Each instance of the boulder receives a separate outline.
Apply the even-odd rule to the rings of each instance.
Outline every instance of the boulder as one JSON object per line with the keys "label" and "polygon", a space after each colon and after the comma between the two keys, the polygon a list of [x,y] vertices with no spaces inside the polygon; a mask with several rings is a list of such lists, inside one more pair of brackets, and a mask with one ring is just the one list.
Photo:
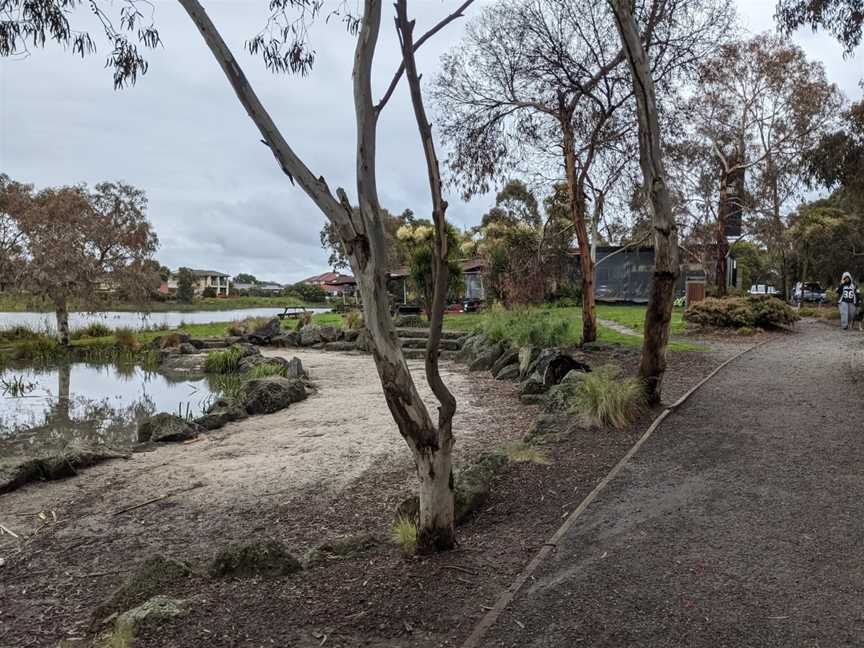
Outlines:
{"label": "boulder", "polygon": [[231,545],[220,551],[209,566],[209,574],[213,577],[228,577],[241,578],[264,577],[277,577],[292,574],[302,569],[301,563],[289,553],[283,543],[272,540],[260,542],[256,542],[240,545]]}
{"label": "boulder", "polygon": [[543,381],[547,387],[554,385],[560,384],[567,375],[574,371],[585,373],[591,372],[591,368],[587,363],[583,362],[568,354],[560,353],[551,358],[546,365],[543,375]]}
{"label": "boulder", "polygon": [[107,642],[111,646],[123,646],[128,645],[123,641],[128,637],[134,637],[138,629],[145,625],[155,624],[176,617],[184,615],[188,610],[186,603],[183,599],[174,599],[164,596],[155,596],[142,604],[119,615],[116,620],[113,636],[117,640]]}
{"label": "boulder", "polygon": [[346,342],[355,342],[358,338],[360,334],[360,331],[355,329],[346,329],[343,333],[343,337]]}
{"label": "boulder", "polygon": [[238,372],[245,373],[260,365],[269,363],[276,364],[273,360],[277,360],[259,355],[250,355],[240,359],[238,363]]}
{"label": "boulder", "polygon": [[277,318],[274,317],[261,326],[254,330],[249,337],[262,341],[265,343],[269,343],[271,339],[281,334],[281,321]]}
{"label": "boulder", "polygon": [[284,332],[271,338],[270,342],[272,346],[291,347],[295,347],[300,346],[300,334],[296,331],[287,331],[289,332]]}
{"label": "boulder", "polygon": [[355,341],[356,348],[361,351],[371,352],[372,346],[371,337],[367,329],[363,328],[358,332],[358,336]]}
{"label": "boulder", "polygon": [[300,359],[294,356],[291,360],[287,361],[287,378],[294,380],[308,380],[309,376],[303,367]]}
{"label": "boulder", "polygon": [[377,537],[369,533],[359,533],[354,535],[344,536],[322,544],[307,552],[304,558],[304,562],[309,565],[353,557],[364,553],[382,544]]}
{"label": "boulder", "polygon": [[175,415],[167,413],[160,413],[153,416],[148,417],[139,422],[137,429],[137,438],[139,442],[180,442],[197,437],[204,430],[194,422],[189,422]]}
{"label": "boulder", "polygon": [[476,358],[480,350],[488,345],[488,340],[484,334],[480,333],[476,333],[471,335],[463,341],[461,350],[457,353],[455,358],[457,362],[470,365]]}
{"label": "boulder", "polygon": [[300,333],[300,346],[306,347],[321,343],[322,339],[318,327],[304,327]]}
{"label": "boulder", "polygon": [[505,352],[506,347],[504,342],[499,342],[487,347],[478,353],[475,359],[469,364],[469,371],[487,371],[491,369],[494,364],[501,356]]}
{"label": "boulder", "polygon": [[522,384],[520,391],[520,395],[533,395],[542,394],[546,391],[547,387],[543,381],[542,377],[539,373],[535,372],[528,377]]}
{"label": "boulder", "polygon": [[261,353],[260,349],[254,345],[250,343],[241,341],[230,345],[230,349],[238,349],[241,353],[241,357],[247,357],[255,355],[260,355]]}
{"label": "boulder", "polygon": [[211,430],[218,429],[231,422],[247,418],[248,414],[243,406],[227,405],[221,407],[213,408],[205,414],[195,419],[195,423],[207,430]]}
{"label": "boulder", "polygon": [[194,354],[198,353],[198,348],[189,342],[179,344],[179,352],[182,354]]}
{"label": "boulder", "polygon": [[527,378],[530,374],[531,370],[537,359],[540,353],[540,349],[533,347],[525,347],[520,349],[519,354],[519,360],[520,378],[523,379]]}
{"label": "boulder", "polygon": [[129,576],[122,583],[109,599],[95,610],[94,615],[95,620],[101,620],[115,613],[120,613],[143,603],[149,599],[159,594],[164,594],[167,590],[180,584],[192,574],[191,567],[186,563],[159,555],[155,555],[146,560]]}
{"label": "boulder", "polygon": [[334,326],[321,326],[317,329],[322,342],[326,343],[338,341],[342,336],[342,330]]}
{"label": "boulder", "polygon": [[333,342],[328,342],[323,345],[323,349],[326,351],[353,351],[357,349],[356,344],[350,342],[342,341],[337,341]]}
{"label": "boulder", "polygon": [[518,371],[519,349],[509,349],[504,351],[491,367],[491,373],[496,377],[501,370],[509,365],[516,363]]}
{"label": "boulder", "polygon": [[171,371],[179,373],[204,373],[207,357],[207,353],[198,353],[181,355],[176,353],[167,353],[163,350],[160,357],[162,368],[167,371]]}
{"label": "boulder", "polygon": [[510,364],[503,367],[494,375],[497,380],[512,381],[518,380],[520,373],[518,364],[514,363],[515,364]]}
{"label": "boulder", "polygon": [[294,380],[276,376],[246,381],[241,388],[241,401],[247,412],[251,415],[272,413],[286,408],[292,404],[304,400],[307,396],[305,386],[301,380]]}

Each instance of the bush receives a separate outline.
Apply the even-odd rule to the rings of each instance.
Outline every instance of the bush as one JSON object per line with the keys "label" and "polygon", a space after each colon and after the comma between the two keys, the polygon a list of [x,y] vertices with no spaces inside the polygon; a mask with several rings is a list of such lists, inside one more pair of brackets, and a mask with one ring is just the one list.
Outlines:
{"label": "bush", "polygon": [[685,321],[701,325],[730,328],[750,327],[775,328],[790,325],[800,318],[789,305],[773,296],[763,295],[752,295],[747,297],[709,298],[688,307],[683,316]]}
{"label": "bush", "polygon": [[409,557],[413,555],[416,549],[417,535],[417,527],[415,521],[409,518],[400,516],[394,523],[392,530],[392,537],[394,541],[400,548],[404,557]]}
{"label": "bush", "polygon": [[839,301],[839,296],[836,289],[832,288],[826,290],[825,297],[828,304],[836,305]]}
{"label": "bush", "polygon": [[109,337],[112,333],[111,329],[107,326],[101,323],[92,323],[83,328],[75,330],[70,335],[71,339],[92,338]]}
{"label": "bush", "polygon": [[132,351],[136,351],[141,347],[136,333],[131,328],[117,328],[114,333],[116,344],[119,348]]}
{"label": "bush", "polygon": [[580,416],[586,425],[610,426],[620,429],[625,427],[638,417],[645,407],[644,393],[641,382],[635,377],[623,377],[620,367],[613,365],[605,365],[588,374],[574,384],[569,408],[571,412]]}
{"label": "bush", "polygon": [[312,285],[300,282],[290,287],[289,291],[297,295],[306,302],[311,303],[324,303],[327,299],[327,292],[319,286]]}
{"label": "bush", "polygon": [[483,331],[493,342],[508,340],[518,347],[532,346],[544,348],[558,347],[578,343],[579,334],[571,331],[571,318],[554,311],[527,309],[506,310],[497,305],[484,318],[481,325]]}
{"label": "bush", "polygon": [[421,315],[405,315],[403,316],[397,316],[394,320],[394,326],[408,328],[424,328],[428,325]]}
{"label": "bush", "polygon": [[364,322],[362,313],[358,310],[352,310],[347,312],[344,318],[344,328],[351,330],[359,330],[363,328]]}
{"label": "bush", "polygon": [[207,356],[205,363],[205,369],[206,373],[225,374],[238,372],[240,360],[244,357],[241,349],[234,347],[217,351],[211,351]]}
{"label": "bush", "polygon": [[217,293],[215,288],[211,286],[203,288],[202,295],[203,298],[217,298]]}

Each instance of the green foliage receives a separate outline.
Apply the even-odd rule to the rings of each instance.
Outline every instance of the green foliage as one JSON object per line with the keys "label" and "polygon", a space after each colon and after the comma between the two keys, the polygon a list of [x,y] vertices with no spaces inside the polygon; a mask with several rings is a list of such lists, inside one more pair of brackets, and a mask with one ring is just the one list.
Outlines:
{"label": "green foliage", "polygon": [[[399,242],[407,250],[406,259],[412,288],[421,298],[425,312],[429,314],[434,291],[433,272],[433,262],[435,255],[435,228],[431,225],[419,224],[415,226],[405,225],[399,228],[397,235]],[[448,274],[448,290],[452,293],[458,293],[463,289],[461,267],[458,258],[460,247],[460,237],[458,231],[448,223],[447,232],[448,256],[447,260]]]}
{"label": "green foliage", "polygon": [[327,292],[319,286],[304,283],[300,282],[291,286],[290,291],[300,297],[305,301],[309,303],[324,303],[327,299]]}
{"label": "green foliage", "polygon": [[755,334],[755,329],[748,326],[742,326],[737,329],[736,333],[741,336],[749,336]]}
{"label": "green foliage", "polygon": [[613,365],[604,365],[587,374],[579,381],[574,383],[572,394],[569,400],[569,408],[571,412],[581,417],[584,423],[589,425],[610,426],[619,429],[624,428],[636,419],[645,408],[644,392],[641,382],[635,377],[623,377],[620,367]]}
{"label": "green foliage", "polygon": [[65,355],[63,348],[53,336],[38,335],[18,342],[15,347],[14,354],[17,359],[26,360],[42,364],[51,362],[57,360]]}
{"label": "green foliage", "polygon": [[221,374],[228,374],[237,372],[239,368],[239,363],[243,356],[242,350],[236,347],[232,347],[222,350],[212,351],[208,353],[205,363],[205,370],[208,373]]}
{"label": "green foliage", "polygon": [[839,301],[839,296],[837,290],[834,288],[829,288],[825,294],[827,303],[832,304],[837,304]]}
{"label": "green foliage", "polygon": [[523,442],[515,442],[504,446],[502,450],[508,461],[516,463],[524,462],[545,465],[550,462],[544,452],[536,447]]}
{"label": "green foliage", "polygon": [[397,316],[394,320],[395,326],[405,328],[424,328],[428,326],[427,320],[423,317],[419,315],[405,315],[401,316]]}
{"label": "green foliage", "polygon": [[233,279],[234,282],[246,284],[255,284],[259,282],[255,276],[248,273],[238,273]]}
{"label": "green foliage", "polygon": [[772,296],[762,295],[754,295],[749,297],[709,298],[690,306],[684,312],[684,319],[689,322],[702,325],[737,329],[743,327],[777,328],[790,325],[799,319],[794,309],[784,302]]}
{"label": "green foliage", "polygon": [[217,292],[215,288],[211,286],[208,286],[203,289],[201,297],[206,298],[217,298]]}
{"label": "green foliage", "polygon": [[115,330],[114,335],[117,347],[127,350],[136,351],[141,347],[136,333],[132,329],[123,327]]}
{"label": "green foliage", "polygon": [[85,338],[99,338],[111,336],[112,332],[111,329],[106,325],[96,322],[98,323],[92,323],[84,328],[74,330],[70,336],[73,340]]}
{"label": "green foliage", "polygon": [[183,303],[192,303],[194,296],[194,276],[189,268],[182,267],[178,270],[177,277],[177,300]]}
{"label": "green foliage", "polygon": [[400,516],[395,521],[392,528],[392,539],[400,548],[403,556],[410,557],[414,555],[416,549],[417,537],[417,526],[414,520],[407,517]]}
{"label": "green foliage", "polygon": [[256,366],[252,369],[243,375],[243,379],[259,379],[273,376],[288,377],[288,368],[286,365],[279,363],[265,363]]}
{"label": "green foliage", "polygon": [[562,315],[560,310],[527,309],[523,308],[508,310],[498,307],[494,307],[485,317],[481,329],[493,341],[508,340],[518,347],[533,346],[545,348],[579,344],[580,333],[573,330],[572,320]]}

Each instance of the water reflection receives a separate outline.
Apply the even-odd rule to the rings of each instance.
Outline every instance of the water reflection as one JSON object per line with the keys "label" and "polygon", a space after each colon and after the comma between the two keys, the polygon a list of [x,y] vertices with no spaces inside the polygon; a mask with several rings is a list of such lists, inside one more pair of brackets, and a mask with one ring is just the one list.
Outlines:
{"label": "water reflection", "polygon": [[205,376],[171,375],[147,370],[133,364],[112,365],[84,363],[74,363],[48,368],[10,368],[0,375],[4,385],[16,382],[33,385],[31,389],[0,397],[0,457],[8,455],[36,455],[42,453],[62,451],[71,447],[90,447],[129,448],[135,441],[137,423],[143,418],[158,412],[166,411],[194,417],[200,415],[221,389],[218,383],[211,384]]}

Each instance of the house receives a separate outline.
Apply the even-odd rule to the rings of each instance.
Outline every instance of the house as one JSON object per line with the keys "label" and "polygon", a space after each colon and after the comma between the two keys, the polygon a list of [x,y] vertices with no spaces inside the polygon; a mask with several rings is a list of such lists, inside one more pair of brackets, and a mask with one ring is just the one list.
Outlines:
{"label": "house", "polygon": [[[193,286],[196,295],[202,295],[205,289],[212,288],[217,296],[222,297],[227,297],[230,293],[230,275],[216,271],[206,270],[190,269],[194,279]],[[177,288],[177,273],[172,273],[171,277],[167,281],[160,285],[159,292],[166,294],[170,292],[176,292]]]}
{"label": "house", "polygon": [[[654,247],[601,246],[596,249],[594,288],[596,301],[646,303],[649,299],[654,267]],[[676,295],[684,295],[688,272],[680,272],[679,284],[676,288]],[[577,285],[581,280],[580,265],[576,263],[573,280]]]}
{"label": "house", "polygon": [[[466,300],[478,300],[482,301],[486,299],[484,276],[487,264],[481,257],[459,260],[462,274],[462,289],[458,295],[449,295],[449,302],[460,302]],[[410,273],[407,267],[402,267],[388,273],[387,277],[390,282],[390,291],[400,299],[401,303],[408,303],[408,280]]]}
{"label": "house", "polygon": [[329,298],[335,299],[339,298],[343,299],[356,296],[358,292],[355,278],[350,275],[346,275],[336,272],[330,272],[314,276],[303,280],[302,283],[319,287],[327,293]]}
{"label": "house", "polygon": [[238,282],[232,282],[231,287],[237,292],[252,292],[264,294],[277,294],[284,290],[285,286],[275,282],[244,283]]}

